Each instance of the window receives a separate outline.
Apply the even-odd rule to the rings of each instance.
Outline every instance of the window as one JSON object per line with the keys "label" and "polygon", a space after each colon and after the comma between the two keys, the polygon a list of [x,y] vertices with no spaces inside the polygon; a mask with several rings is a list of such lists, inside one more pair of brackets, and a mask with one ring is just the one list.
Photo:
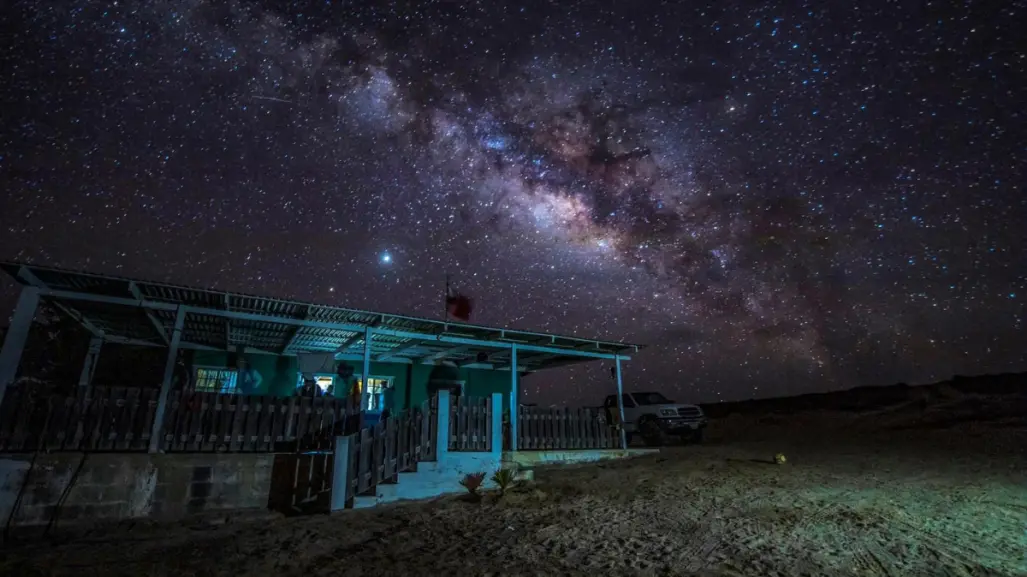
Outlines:
{"label": "window", "polygon": [[[371,376],[368,380],[368,393],[366,404],[362,409],[369,412],[380,412],[386,408],[385,397],[385,391],[391,387],[391,378]],[[363,380],[361,375],[355,375],[356,381],[356,390],[363,393]]]}
{"label": "window", "polygon": [[644,392],[642,393],[634,393],[633,397],[636,402],[641,405],[649,405],[672,404],[673,402],[663,395],[659,393],[648,393]]}
{"label": "window", "polygon": [[[320,389],[322,393],[326,392],[335,382],[335,376],[328,374],[316,374],[312,376],[315,383]],[[298,373],[297,378],[297,389],[302,388],[304,384],[304,377],[302,373]]]}
{"label": "window", "polygon": [[232,394],[237,392],[237,380],[238,374],[236,370],[224,368],[202,367],[196,367],[194,381],[195,385],[194,389],[199,392],[209,392],[225,394]]}

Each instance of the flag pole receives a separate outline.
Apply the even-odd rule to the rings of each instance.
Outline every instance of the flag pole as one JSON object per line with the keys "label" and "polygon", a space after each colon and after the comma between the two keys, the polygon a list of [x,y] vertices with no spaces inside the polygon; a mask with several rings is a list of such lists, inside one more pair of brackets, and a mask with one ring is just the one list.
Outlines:
{"label": "flag pole", "polygon": [[444,305],[444,321],[448,323],[448,317],[450,289],[450,277],[448,273],[445,276],[445,282],[443,303]]}

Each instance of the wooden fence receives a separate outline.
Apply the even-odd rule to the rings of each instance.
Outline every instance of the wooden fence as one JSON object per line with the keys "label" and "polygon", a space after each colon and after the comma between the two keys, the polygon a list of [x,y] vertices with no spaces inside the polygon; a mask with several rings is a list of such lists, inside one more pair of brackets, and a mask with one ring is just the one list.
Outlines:
{"label": "wooden fence", "polygon": [[0,452],[66,451],[146,451],[149,443],[159,391],[155,389],[108,387],[79,388],[72,394],[53,394],[33,386],[11,386],[7,390],[0,408]]}
{"label": "wooden fence", "polygon": [[398,473],[416,470],[417,462],[435,460],[436,453],[437,420],[433,401],[427,401],[420,407],[404,411],[350,436],[347,479],[345,485],[347,491],[346,502],[350,504],[356,495],[375,495],[378,485],[398,482]]}
{"label": "wooden fence", "polygon": [[[307,451],[330,448],[335,436],[353,433],[360,429],[353,399],[329,397],[284,397],[223,395],[215,393],[173,391],[169,397],[159,448],[167,452],[280,452]],[[9,387],[0,406],[0,452],[67,451],[131,452],[148,450],[159,393],[157,389],[129,387],[100,387],[80,388],[69,394],[54,394],[28,387]]]}
{"label": "wooden fence", "polygon": [[491,450],[492,412],[492,397],[476,398],[461,396],[451,397],[451,407],[448,447],[450,451],[464,451],[487,452]]}
{"label": "wooden fence", "polygon": [[330,450],[335,436],[355,433],[359,428],[359,418],[354,399],[349,397],[286,397],[254,396],[193,392],[171,392],[165,417],[162,447],[166,452],[278,452]]}
{"label": "wooden fence", "polygon": [[583,449],[611,449],[620,448],[620,438],[616,429],[605,423],[605,419],[601,419],[600,411],[588,408],[544,408],[523,406],[518,408],[518,450],[560,450]]}

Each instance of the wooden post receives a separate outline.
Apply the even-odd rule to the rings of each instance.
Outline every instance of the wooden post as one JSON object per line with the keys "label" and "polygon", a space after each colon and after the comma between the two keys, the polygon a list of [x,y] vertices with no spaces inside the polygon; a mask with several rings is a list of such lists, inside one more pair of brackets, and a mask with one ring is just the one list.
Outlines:
{"label": "wooden post", "polygon": [[173,333],[169,345],[168,353],[159,396],[149,442],[148,452],[155,453],[159,450],[164,421],[167,410],[167,403],[171,388],[173,375],[186,314],[186,309],[179,305],[176,312],[176,318]]}
{"label": "wooden post", "polygon": [[491,401],[492,414],[491,415],[491,444],[490,451],[494,454],[501,454],[503,450],[503,424],[502,399],[503,395],[500,393],[493,393]]}
{"label": "wooden post", "polygon": [[450,433],[451,404],[450,391],[441,389],[438,393],[438,400],[437,405],[438,415],[436,441],[436,451],[435,460],[441,463],[448,452]]}
{"label": "wooden post", "polygon": [[517,424],[518,400],[518,352],[517,345],[513,344],[511,350],[511,389],[509,397],[510,430],[511,432],[511,451],[517,451],[518,447],[518,428]]}
{"label": "wooden post", "polygon": [[349,486],[349,469],[351,465],[349,461],[351,436],[336,436],[334,444],[334,454],[330,512],[335,513],[346,508]]}
{"label": "wooden post", "polygon": [[1,404],[8,385],[14,382],[23,351],[39,301],[39,288],[27,286],[21,290],[11,323],[5,336],[2,348],[0,352],[0,402]]}
{"label": "wooden post", "polygon": [[620,358],[618,355],[615,359],[617,386],[617,395],[620,424],[620,433],[622,449],[627,450],[628,447],[625,426],[625,416],[623,402],[623,392],[621,368]]}
{"label": "wooden post", "polygon": [[90,339],[89,348],[84,360],[82,370],[80,374],[79,386],[84,387],[89,387],[92,383],[102,346],[103,342],[103,338],[94,336]]}

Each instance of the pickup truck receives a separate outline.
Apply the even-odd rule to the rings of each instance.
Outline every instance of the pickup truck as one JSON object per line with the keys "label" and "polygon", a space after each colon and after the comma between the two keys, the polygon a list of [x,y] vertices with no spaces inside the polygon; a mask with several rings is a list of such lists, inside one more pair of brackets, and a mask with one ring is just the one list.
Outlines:
{"label": "pickup truck", "polygon": [[[625,421],[623,425],[629,443],[635,434],[639,434],[647,445],[654,446],[664,445],[669,437],[676,437],[684,441],[701,442],[708,421],[701,408],[695,405],[676,403],[657,392],[636,392],[622,394]],[[615,424],[620,422],[617,395],[608,395],[603,405],[608,423]]]}

